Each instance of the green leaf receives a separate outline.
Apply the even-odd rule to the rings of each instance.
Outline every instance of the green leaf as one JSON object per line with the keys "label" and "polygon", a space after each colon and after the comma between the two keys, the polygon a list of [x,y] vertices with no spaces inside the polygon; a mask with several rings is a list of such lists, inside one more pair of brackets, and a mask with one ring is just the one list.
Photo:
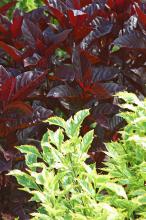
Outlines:
{"label": "green leaf", "polygon": [[103,186],[106,186],[104,187],[114,192],[119,196],[123,197],[123,198],[127,199],[127,197],[126,193],[124,189],[121,185],[114,183],[110,182],[112,183],[109,182],[107,183]]}
{"label": "green leaf", "polygon": [[29,154],[33,154],[40,158],[41,158],[41,156],[37,148],[33,146],[29,145],[22,145],[16,148],[18,149],[22,152],[21,153]]}
{"label": "green leaf", "polygon": [[70,219],[76,220],[74,219],[79,220],[87,220],[87,218],[82,214],[77,213],[73,213],[72,216],[73,217]]}
{"label": "green leaf", "polygon": [[58,131],[54,132],[50,130],[48,131],[50,140],[50,142],[56,146],[57,147],[61,147],[61,145],[64,139],[64,137],[62,129],[58,129],[56,130]]}
{"label": "green leaf", "polygon": [[37,185],[34,180],[34,178],[33,178],[29,175],[19,170],[12,170],[14,171],[10,171],[9,175],[11,175],[15,176],[19,184],[23,186],[24,187],[31,189],[37,189],[37,190],[39,189]]}
{"label": "green leaf", "polygon": [[49,119],[44,122],[48,122],[52,125],[55,125],[60,127],[65,128],[65,120],[59,117],[50,117]]}
{"label": "green leaf", "polygon": [[42,173],[31,172],[31,175],[34,179],[35,177],[35,182],[40,185],[44,185],[44,184],[46,180],[46,178],[45,180],[42,174]]}
{"label": "green leaf", "polygon": [[143,106],[142,102],[140,102],[140,101],[135,94],[131,93],[124,91],[126,92],[120,92],[115,95],[117,96],[121,99],[122,99],[126,102],[132,104],[136,104],[142,106]]}
{"label": "green leaf", "polygon": [[137,110],[136,106],[135,106],[132,104],[126,104],[128,103],[119,105],[121,108],[130,110],[135,112]]}
{"label": "green leaf", "polygon": [[49,132],[47,131],[43,136],[42,140],[41,141],[41,146],[43,143],[43,146],[46,142],[48,145],[49,137]]}
{"label": "green leaf", "polygon": [[92,196],[92,195],[95,196],[95,190],[92,185],[91,183],[87,183],[87,181],[85,180],[78,180],[79,183],[83,190],[88,194]]}
{"label": "green leaf", "polygon": [[34,220],[51,220],[51,219],[47,214],[37,213],[32,213],[31,215],[35,217],[35,218],[32,219]]}
{"label": "green leaf", "polygon": [[94,137],[94,131],[92,130],[88,132],[87,132],[82,139],[81,147],[81,151],[84,153],[85,152],[86,153],[91,145],[92,142]]}
{"label": "green leaf", "polygon": [[46,197],[44,193],[45,192],[37,191],[32,191],[33,197],[34,199],[35,197],[35,201],[39,202],[43,202],[41,203],[46,202]]}
{"label": "green leaf", "polygon": [[67,120],[65,126],[65,130],[68,137],[70,138],[74,136],[74,137],[78,137],[81,125],[83,121],[89,114],[89,110],[82,110],[78,112],[77,112],[74,117],[74,120],[72,117]]}
{"label": "green leaf", "polygon": [[90,127],[91,129],[95,129],[97,126],[97,122],[95,122],[91,124]]}
{"label": "green leaf", "polygon": [[146,162],[142,162],[144,163],[141,163],[139,167],[140,169],[140,171],[139,172],[143,179],[146,181]]}
{"label": "green leaf", "polygon": [[74,136],[78,137],[79,131],[78,127],[74,122],[72,117],[66,121],[65,130],[66,133],[69,138],[76,137]]}
{"label": "green leaf", "polygon": [[37,163],[37,158],[36,154],[32,154],[28,153],[30,154],[25,155],[25,161],[27,166],[33,171],[34,171],[36,170],[37,169],[32,166],[36,163]]}
{"label": "green leaf", "polygon": [[74,117],[74,122],[77,126],[81,126],[81,125],[84,120],[90,113],[88,109],[84,110],[82,110],[76,113]]}
{"label": "green leaf", "polygon": [[99,202],[97,209],[100,214],[99,215],[98,217],[97,215],[97,220],[123,220],[125,219],[123,215],[117,212],[119,211],[107,203],[105,203],[101,202],[100,204]]}
{"label": "green leaf", "polygon": [[112,49],[112,53],[116,52],[120,50],[120,47],[116,45],[114,45]]}
{"label": "green leaf", "polygon": [[143,205],[146,205],[146,191],[145,194],[144,194],[141,196],[137,197],[137,199],[136,200]]}
{"label": "green leaf", "polygon": [[138,135],[134,135],[128,138],[130,139],[127,140],[133,141],[137,144],[141,145],[142,148],[146,150],[146,136],[144,137],[142,137]]}
{"label": "green leaf", "polygon": [[101,185],[104,184],[109,181],[110,177],[107,175],[96,175],[95,177],[95,181],[97,185]]}

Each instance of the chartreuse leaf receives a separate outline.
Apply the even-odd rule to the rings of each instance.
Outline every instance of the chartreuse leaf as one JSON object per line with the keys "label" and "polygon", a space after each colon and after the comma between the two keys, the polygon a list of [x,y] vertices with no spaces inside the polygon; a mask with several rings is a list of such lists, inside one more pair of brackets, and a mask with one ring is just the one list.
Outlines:
{"label": "chartreuse leaf", "polygon": [[68,137],[70,138],[74,136],[75,137],[79,135],[80,128],[83,121],[89,114],[89,110],[83,110],[78,112],[77,112],[74,117],[74,120],[72,117],[68,120],[66,122],[65,131]]}
{"label": "chartreuse leaf", "polygon": [[120,49],[120,47],[116,45],[114,45],[111,52],[113,53],[119,51]]}
{"label": "chartreuse leaf", "polygon": [[17,148],[22,152],[20,153],[30,154],[28,153],[32,154],[36,155],[36,156],[41,158],[41,156],[37,148],[33,146],[29,145],[22,145],[18,147]]}
{"label": "chartreuse leaf", "polygon": [[95,177],[94,175],[94,182],[95,186],[99,187],[100,186],[105,184],[105,183],[109,182],[110,178],[108,175],[97,175],[97,173]]}
{"label": "chartreuse leaf", "polygon": [[146,162],[142,162],[139,167],[140,169],[139,168],[139,173],[146,182]]}
{"label": "chartreuse leaf", "polygon": [[28,153],[30,154],[26,154],[25,157],[25,161],[27,166],[33,171],[37,170],[36,169],[34,166],[34,164],[38,163],[37,162],[37,158],[36,154],[34,154]]}
{"label": "chartreuse leaf", "polygon": [[47,214],[39,213],[32,213],[32,216],[34,216],[33,220],[40,220],[38,219],[43,220],[51,220],[50,216],[49,218]]}
{"label": "chartreuse leaf", "polygon": [[125,91],[124,93],[122,92],[117,93],[116,96],[117,96],[125,101],[125,102],[130,104],[134,104],[138,105],[143,106],[143,103],[141,102],[140,101],[135,94],[131,93]]}
{"label": "chartreuse leaf", "polygon": [[[124,215],[122,213],[121,215],[119,211],[118,213],[118,210],[111,206],[107,203],[99,203],[97,208],[99,215],[96,216],[98,217],[94,219],[101,220],[122,220],[124,219]],[[103,213],[102,215],[100,214]]]}
{"label": "chartreuse leaf", "polygon": [[48,145],[49,141],[48,137],[49,139],[49,135],[47,131],[43,136],[41,142],[41,146],[44,145]]}
{"label": "chartreuse leaf", "polygon": [[31,189],[36,189],[38,190],[39,188],[37,184],[34,180],[34,178],[33,178],[29,175],[19,170],[13,170],[12,172],[11,170],[9,174],[12,175],[14,175],[16,178],[19,184],[23,186],[24,187]]}
{"label": "chartreuse leaf", "polygon": [[92,130],[88,132],[83,136],[81,144],[81,151],[84,153],[86,153],[91,145],[92,142],[94,137],[94,131]]}
{"label": "chartreuse leaf", "polygon": [[49,135],[50,143],[54,144],[56,147],[60,147],[64,139],[63,130],[59,128],[59,130],[58,128],[56,132],[54,132],[50,130],[48,131]]}
{"label": "chartreuse leaf", "polygon": [[137,198],[138,202],[142,204],[142,205],[146,205],[146,193],[144,194],[141,196],[140,196]]}
{"label": "chartreuse leaf", "polygon": [[105,184],[104,183],[105,188],[106,188],[114,192],[119,196],[123,197],[123,198],[127,199],[127,197],[126,193],[124,189],[121,185],[115,183],[111,183],[109,182]]}
{"label": "chartreuse leaf", "polygon": [[82,124],[84,119],[89,115],[89,110],[82,110],[78,112],[74,115],[74,122],[73,120],[74,124],[76,124],[77,126],[81,126],[81,124]]}
{"label": "chartreuse leaf", "polygon": [[31,191],[31,192],[33,195],[33,199],[31,199],[31,201],[42,202],[42,203],[46,201],[46,195],[45,197],[44,192],[38,191]]}
{"label": "chartreuse leaf", "polygon": [[51,125],[55,125],[60,127],[65,128],[65,123],[64,119],[63,119],[59,117],[50,117],[49,119],[44,122],[49,122]]}

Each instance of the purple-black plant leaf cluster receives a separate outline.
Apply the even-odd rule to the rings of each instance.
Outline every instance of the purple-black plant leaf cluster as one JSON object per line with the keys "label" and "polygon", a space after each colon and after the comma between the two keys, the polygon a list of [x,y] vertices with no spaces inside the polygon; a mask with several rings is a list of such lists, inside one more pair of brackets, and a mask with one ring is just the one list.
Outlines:
{"label": "purple-black plant leaf cluster", "polygon": [[[83,134],[96,124],[95,132],[96,136],[93,146],[89,154],[92,160],[96,162],[98,168],[104,159],[104,155],[102,151],[104,147],[104,142],[111,139],[115,139],[117,130],[125,123],[116,114],[119,110],[116,104],[116,99],[112,95],[121,90],[126,90],[146,95],[146,78],[145,74],[146,64],[145,60],[146,54],[146,5],[139,0],[65,0],[44,0],[45,5],[28,13],[22,13],[18,8],[14,11],[12,19],[8,19],[7,12],[16,2],[16,0],[0,8],[0,145],[1,143],[0,152],[0,186],[2,191],[10,184],[12,189],[13,187],[4,173],[16,166],[22,168],[24,167],[23,159],[23,155],[19,155],[14,146],[21,144],[34,144],[38,146],[42,136],[48,127],[43,121],[52,115],[60,115],[67,118],[80,109],[90,108],[91,114],[84,124],[82,130]],[[1,214],[6,212],[5,208],[9,205],[3,203],[4,199],[2,192],[0,196],[0,204],[4,204],[0,209]],[[20,206],[18,195],[16,199],[11,198],[9,202],[16,200]],[[19,213],[20,219],[25,219],[23,212]],[[6,210],[14,215],[17,215],[11,210]]]}

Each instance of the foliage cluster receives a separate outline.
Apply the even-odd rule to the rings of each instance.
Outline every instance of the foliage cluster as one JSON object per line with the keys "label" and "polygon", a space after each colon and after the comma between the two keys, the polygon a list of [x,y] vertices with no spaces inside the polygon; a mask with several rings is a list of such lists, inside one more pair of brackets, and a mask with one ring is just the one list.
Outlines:
{"label": "foliage cluster", "polygon": [[55,131],[50,130],[44,135],[41,143],[42,151],[40,152],[33,146],[25,145],[18,147],[21,152],[25,154],[25,160],[28,167],[27,173],[18,170],[10,171],[17,179],[18,183],[22,185],[24,190],[32,195],[31,200],[36,201],[39,205],[38,212],[33,213],[33,219],[53,220],[85,220],[89,219],[94,220],[106,220],[110,219],[115,220],[135,220],[137,219],[142,220],[146,219],[146,190],[145,186],[146,178],[146,99],[143,103],[133,93],[119,93],[119,97],[127,101],[121,107],[127,110],[120,115],[127,121],[127,125],[120,133],[122,137],[119,141],[107,143],[107,153],[108,158],[102,171],[106,174],[97,174],[95,165],[87,165],[85,162],[88,156],[86,152],[90,147],[93,140],[93,130],[89,131],[82,138],[80,135],[80,128],[84,118],[88,116],[89,110],[82,110],[75,114],[74,118],[70,118],[65,122],[62,118],[56,117],[52,117],[47,121],[52,125],[56,125],[61,127]]}
{"label": "foliage cluster", "polygon": [[97,169],[105,157],[102,151],[104,147],[104,142],[117,137],[116,132],[124,123],[121,117],[115,116],[119,109],[116,105],[116,100],[112,95],[116,92],[123,90],[133,91],[144,96],[146,93],[145,84],[146,80],[145,75],[145,58],[146,48],[145,33],[146,25],[145,4],[138,0],[124,0],[120,1],[116,0],[82,0],[78,1],[74,0],[44,0],[44,5],[36,9],[29,12],[23,12],[16,8],[11,19],[7,17],[10,7],[15,6],[16,2],[12,1],[4,6],[0,7],[0,145],[0,185],[1,189],[0,202],[4,206],[0,212],[4,212],[9,207],[13,207],[9,203],[5,202],[5,192],[8,191],[9,202],[15,201],[13,205],[18,210],[18,205],[22,207],[20,200],[21,196],[14,192],[14,185],[5,177],[4,173],[15,167],[23,167],[23,155],[19,154],[14,147],[15,145],[26,144],[36,144],[39,150],[41,137],[47,129],[49,125],[42,121],[53,115],[62,115],[65,119],[82,109],[91,108],[91,115],[86,119],[82,128],[82,134],[86,133],[90,128],[96,125],[95,134],[98,138],[95,138],[89,153],[91,157],[88,162],[96,161]]}
{"label": "foliage cluster", "polygon": [[37,8],[42,5],[42,0],[19,0],[17,4],[16,3],[16,7],[17,7],[21,9],[26,12],[26,11],[30,11]]}
{"label": "foliage cluster", "polygon": [[[15,8],[20,8],[21,10],[27,12],[25,11],[30,11],[37,8],[38,7],[42,5],[42,0],[20,0],[15,4]],[[8,3],[16,2],[17,1],[7,0],[1,0],[0,5],[1,6],[2,6]]]}

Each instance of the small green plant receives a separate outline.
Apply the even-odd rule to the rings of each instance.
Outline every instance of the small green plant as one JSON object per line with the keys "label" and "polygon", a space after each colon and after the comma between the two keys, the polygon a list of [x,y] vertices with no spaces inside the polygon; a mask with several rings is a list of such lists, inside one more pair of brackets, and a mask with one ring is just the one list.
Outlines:
{"label": "small green plant", "polygon": [[81,125],[85,117],[89,115],[89,110],[79,111],[76,115],[65,122],[62,118],[57,117],[53,117],[47,120],[51,125],[55,125],[60,127],[56,132],[49,130],[44,136],[42,140],[42,152],[39,152],[36,147],[26,145],[18,147],[21,152],[25,154],[25,160],[28,167],[27,172],[23,172],[19,170],[10,171],[10,174],[15,176],[19,184],[23,186],[23,190],[31,194],[32,196],[31,200],[35,201],[40,205],[36,213],[32,213],[33,219],[46,220],[124,220],[133,220],[137,219],[142,220],[146,219],[146,188],[145,188],[146,174],[146,101],[140,101],[134,94],[126,93],[119,93],[119,97],[127,102],[121,106],[126,109],[131,110],[120,114],[128,123],[121,133],[122,138],[116,142],[107,143],[107,152],[108,158],[105,164],[104,170],[106,174],[97,174],[95,164],[88,165],[84,162],[88,156],[87,152],[91,145],[94,134],[93,130],[88,132],[84,136],[80,136],[80,131]]}
{"label": "small green plant", "polygon": [[[37,8],[38,7],[42,5],[43,5],[43,0],[19,0],[19,2],[18,0],[15,8],[19,8],[24,11],[27,12],[25,11],[30,11]],[[6,3],[13,2],[10,0],[3,0],[0,2],[0,6],[2,6]]]}
{"label": "small green plant", "polygon": [[38,7],[42,5],[42,0],[19,0],[16,6],[16,7],[20,8],[25,11],[30,11],[37,8]]}

